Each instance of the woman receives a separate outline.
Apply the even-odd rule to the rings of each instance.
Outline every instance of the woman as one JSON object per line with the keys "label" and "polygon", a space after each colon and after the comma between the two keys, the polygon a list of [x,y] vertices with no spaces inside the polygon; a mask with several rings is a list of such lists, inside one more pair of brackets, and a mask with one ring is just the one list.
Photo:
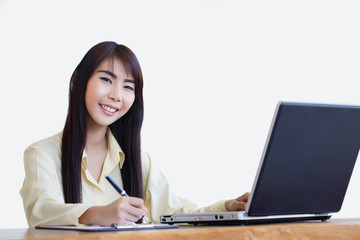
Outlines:
{"label": "woman", "polygon": [[[62,132],[33,144],[25,150],[24,156],[25,174],[25,180],[20,193],[22,197],[28,223],[30,227],[42,224],[64,225],[95,224],[99,225],[122,224],[139,221],[145,214],[154,222],[159,222],[160,215],[165,214],[216,211],[244,210],[248,195],[247,193],[238,198],[226,201],[221,201],[208,207],[201,208],[186,200],[176,197],[170,190],[167,182],[163,175],[154,167],[149,156],[140,150],[140,134],[143,118],[143,78],[139,63],[133,52],[125,46],[112,42],[102,42],[91,48],[84,57],[75,70],[71,78],[69,94],[69,107],[65,126]],[[121,197],[105,179],[106,174],[110,176],[133,197]]]}

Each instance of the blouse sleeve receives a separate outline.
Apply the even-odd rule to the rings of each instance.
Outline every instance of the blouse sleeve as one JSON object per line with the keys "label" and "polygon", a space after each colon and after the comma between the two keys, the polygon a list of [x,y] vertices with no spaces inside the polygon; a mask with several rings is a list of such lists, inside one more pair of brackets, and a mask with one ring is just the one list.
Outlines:
{"label": "blouse sleeve", "polygon": [[217,211],[222,212],[226,211],[225,204],[225,200],[220,201],[212,205],[205,207],[200,207],[193,203],[185,199],[179,197],[174,194],[171,190],[168,182],[162,172],[154,166],[149,155],[145,158],[149,160],[143,165],[147,171],[147,177],[148,178],[144,179],[145,193],[144,197],[145,201],[145,207],[150,210],[148,214],[152,221],[156,223],[160,222],[160,216],[163,215],[178,213],[190,213],[213,212]]}
{"label": "blouse sleeve", "polygon": [[56,160],[59,157],[54,155],[51,151],[47,152],[31,147],[30,147],[25,150],[24,157],[25,177],[22,188],[20,191],[29,227],[33,227],[40,224],[57,225],[79,225],[78,218],[90,207],[83,204],[65,204],[63,197],[61,180],[61,176],[59,176],[60,168]]}

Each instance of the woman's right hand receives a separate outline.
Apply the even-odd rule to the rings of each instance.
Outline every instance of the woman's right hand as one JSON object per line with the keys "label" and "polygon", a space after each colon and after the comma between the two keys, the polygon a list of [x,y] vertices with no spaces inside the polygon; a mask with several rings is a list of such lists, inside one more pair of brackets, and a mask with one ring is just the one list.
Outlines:
{"label": "woman's right hand", "polygon": [[130,222],[136,222],[146,214],[148,210],[144,207],[144,203],[143,199],[132,197],[121,197],[110,204],[103,206],[95,206],[91,207],[86,211],[79,218],[79,223],[89,225],[103,225],[108,226],[112,224],[126,224]]}

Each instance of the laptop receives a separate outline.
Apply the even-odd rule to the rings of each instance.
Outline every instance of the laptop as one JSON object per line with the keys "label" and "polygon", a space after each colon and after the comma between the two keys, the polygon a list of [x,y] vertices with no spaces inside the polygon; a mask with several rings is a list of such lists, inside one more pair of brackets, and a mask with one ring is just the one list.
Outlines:
{"label": "laptop", "polygon": [[360,106],[302,103],[279,102],[276,108],[274,116],[258,169],[245,211],[231,212],[218,212],[194,214],[182,214],[164,215],[160,216],[160,222],[168,224],[180,223],[203,224],[250,224],[312,220],[326,221],[335,213],[340,211],[350,179],[360,148]]}

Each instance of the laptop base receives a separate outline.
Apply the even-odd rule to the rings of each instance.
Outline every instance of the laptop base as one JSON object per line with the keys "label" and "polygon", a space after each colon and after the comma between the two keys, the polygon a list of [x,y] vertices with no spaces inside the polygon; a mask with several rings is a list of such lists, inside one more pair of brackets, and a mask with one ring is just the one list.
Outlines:
{"label": "laptop base", "polygon": [[227,212],[211,213],[189,214],[184,214],[162,215],[160,219],[160,223],[173,225],[171,224],[185,223],[197,225],[199,224],[214,225],[248,225],[253,224],[276,223],[287,222],[306,221],[319,220],[324,222],[332,217],[328,214],[294,214],[288,215],[266,216],[247,216],[243,210],[239,212]]}

